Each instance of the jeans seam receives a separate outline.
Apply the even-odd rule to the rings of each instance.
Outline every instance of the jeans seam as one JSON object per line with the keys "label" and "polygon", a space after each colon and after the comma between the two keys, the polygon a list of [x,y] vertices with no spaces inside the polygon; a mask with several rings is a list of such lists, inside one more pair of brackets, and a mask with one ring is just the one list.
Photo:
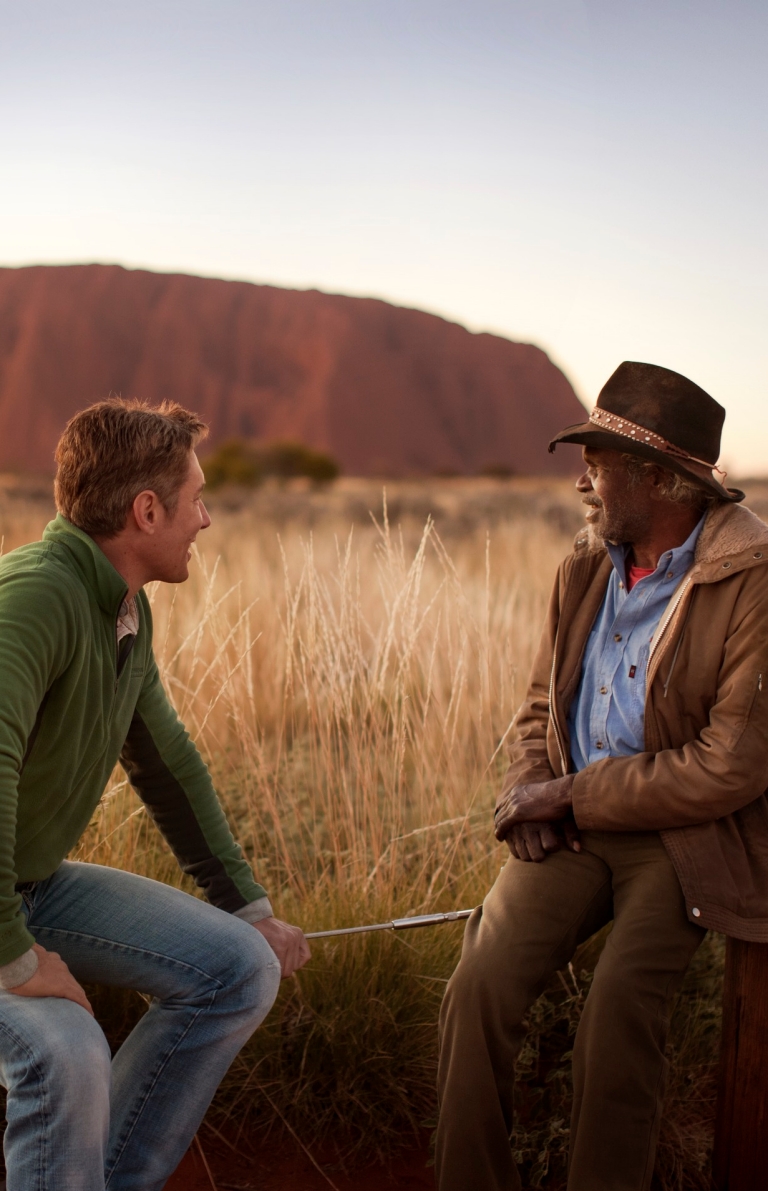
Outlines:
{"label": "jeans seam", "polygon": [[50,1099],[43,1069],[38,1065],[33,1052],[24,1041],[4,1022],[0,1020],[0,1029],[19,1049],[26,1057],[37,1077],[40,1090],[40,1102],[37,1113],[41,1122],[37,1167],[39,1191],[44,1191],[48,1184],[48,1168],[47,1159],[49,1146],[47,1141],[49,1132],[50,1118]]}
{"label": "jeans seam", "polygon": [[179,1035],[171,1049],[167,1050],[153,1072],[151,1080],[147,1083],[145,1091],[137,1105],[133,1118],[125,1133],[124,1138],[115,1146],[116,1152],[109,1173],[105,1172],[105,1191],[109,1186],[113,1175],[122,1157],[138,1124],[145,1107],[153,1092],[161,1075],[173,1056],[196,1023],[201,1014],[210,1010],[213,1005],[218,989],[211,993],[209,1003],[205,1006],[201,1006],[196,1012],[186,1028]]}
{"label": "jeans seam", "polygon": [[225,986],[217,977],[193,964],[145,948],[118,942],[95,935],[47,926],[35,928],[37,934],[50,933],[100,944],[105,949],[153,959],[169,967],[173,967],[192,972],[203,977],[215,985],[217,991]]}

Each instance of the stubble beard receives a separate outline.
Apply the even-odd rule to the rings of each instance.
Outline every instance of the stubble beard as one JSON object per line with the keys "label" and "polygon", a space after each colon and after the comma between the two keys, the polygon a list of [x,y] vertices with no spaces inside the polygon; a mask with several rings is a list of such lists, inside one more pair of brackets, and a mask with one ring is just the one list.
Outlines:
{"label": "stubble beard", "polygon": [[591,549],[595,550],[603,548],[607,543],[619,545],[634,542],[643,537],[646,529],[646,518],[641,510],[634,506],[629,498],[613,506],[609,513],[599,498],[592,496],[583,501],[587,506],[598,510],[598,517],[587,522],[588,541]]}

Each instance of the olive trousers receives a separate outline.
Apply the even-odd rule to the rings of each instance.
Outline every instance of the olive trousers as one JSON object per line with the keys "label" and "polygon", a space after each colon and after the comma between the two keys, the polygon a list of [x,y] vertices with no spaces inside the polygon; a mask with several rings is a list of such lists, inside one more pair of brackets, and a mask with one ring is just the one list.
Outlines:
{"label": "olive trousers", "polygon": [[647,1191],[651,1184],[668,1063],[664,1059],[671,1000],[706,932],[688,919],[680,884],[658,833],[614,833],[586,831],[581,835],[582,853],[560,850],[539,863],[509,859],[482,906],[468,919],[461,958],[446,990],[440,1021],[441,1050],[439,1072],[440,1113],[437,1134],[436,1169],[438,1191],[516,1191],[522,1186],[511,1152],[515,1064],[524,1036],[521,1019],[555,972],[568,964],[578,946],[613,918],[613,926],[599,960],[576,1034],[573,1056],[574,1095],[570,1136],[568,1191]]}

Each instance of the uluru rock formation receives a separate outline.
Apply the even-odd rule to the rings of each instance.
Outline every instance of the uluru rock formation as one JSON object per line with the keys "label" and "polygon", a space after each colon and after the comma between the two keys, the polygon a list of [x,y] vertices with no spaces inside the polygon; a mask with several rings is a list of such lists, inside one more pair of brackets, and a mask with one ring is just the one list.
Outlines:
{"label": "uluru rock formation", "polygon": [[546,445],[555,430],[583,419],[584,411],[567,379],[541,349],[488,334],[476,334],[436,316],[376,300],[100,265],[0,269],[0,469],[50,471],[55,443],[67,419],[79,408],[113,393],[155,402],[172,398],[199,412],[211,426],[211,444],[230,438],[297,440],[331,454],[347,473],[402,476],[440,472],[475,473],[489,467],[506,467],[518,474],[567,473],[577,466],[576,451],[547,455]]}

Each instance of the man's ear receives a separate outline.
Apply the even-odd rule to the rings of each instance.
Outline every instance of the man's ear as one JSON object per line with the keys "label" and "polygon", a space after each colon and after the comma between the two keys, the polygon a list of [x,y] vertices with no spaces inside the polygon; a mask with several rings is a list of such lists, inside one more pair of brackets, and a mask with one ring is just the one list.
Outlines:
{"label": "man's ear", "polygon": [[162,507],[156,493],[151,490],[144,490],[137,495],[132,506],[131,513],[135,526],[140,532],[151,535],[155,533],[158,523],[160,512]]}
{"label": "man's ear", "polygon": [[653,471],[648,473],[650,499],[657,501],[666,501],[667,497],[662,493],[662,486],[665,476],[665,470],[657,465]]}

